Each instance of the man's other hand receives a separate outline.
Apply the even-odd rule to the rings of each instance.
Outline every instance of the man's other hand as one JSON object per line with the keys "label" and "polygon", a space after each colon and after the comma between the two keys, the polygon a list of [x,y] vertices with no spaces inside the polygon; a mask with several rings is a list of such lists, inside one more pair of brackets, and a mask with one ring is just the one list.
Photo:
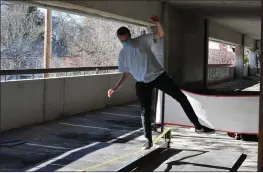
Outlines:
{"label": "man's other hand", "polygon": [[111,88],[113,89],[108,90],[108,95],[109,99],[116,91],[116,88]]}

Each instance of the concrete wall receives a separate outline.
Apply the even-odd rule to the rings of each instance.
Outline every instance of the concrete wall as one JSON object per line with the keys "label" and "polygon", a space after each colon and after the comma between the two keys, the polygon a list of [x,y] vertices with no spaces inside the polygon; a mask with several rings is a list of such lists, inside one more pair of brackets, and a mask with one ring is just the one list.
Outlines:
{"label": "concrete wall", "polygon": [[39,6],[44,4],[56,9],[60,9],[85,15],[86,14],[96,16],[109,18],[138,24],[147,25],[151,24],[148,18],[152,15],[156,15],[161,16],[161,12],[162,4],[160,1],[131,1],[120,0],[116,1],[104,1],[100,0],[96,1],[68,1],[64,0],[60,1],[32,1]]}
{"label": "concrete wall", "polygon": [[191,14],[191,12],[178,9],[166,3],[164,14],[164,26],[166,34],[164,43],[165,47],[164,51],[165,61],[165,66],[169,74],[179,86],[190,84],[195,84],[195,87],[203,87],[204,72],[205,64],[206,59],[205,58],[204,48],[205,44],[205,19],[201,17]]}
{"label": "concrete wall", "polygon": [[225,26],[221,25],[220,24],[213,21],[209,20],[209,37],[220,40],[235,44],[242,45],[242,34],[231,29]]}
{"label": "concrete wall", "polygon": [[107,96],[107,92],[109,88],[113,87],[120,78],[120,74],[112,74],[110,75],[98,75],[48,79],[31,80],[4,82],[1,83],[1,121],[0,128],[2,131],[48,121],[62,117],[86,112],[97,109],[104,108],[108,105],[116,105],[130,102],[138,100],[135,94],[135,81],[131,78],[118,93],[110,99]]}

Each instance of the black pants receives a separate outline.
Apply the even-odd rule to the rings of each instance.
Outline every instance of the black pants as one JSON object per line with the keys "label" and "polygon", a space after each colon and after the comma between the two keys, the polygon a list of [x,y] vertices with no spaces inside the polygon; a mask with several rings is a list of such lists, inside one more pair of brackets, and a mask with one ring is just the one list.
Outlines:
{"label": "black pants", "polygon": [[189,119],[194,125],[194,126],[198,128],[201,127],[201,126],[195,113],[190,103],[185,95],[180,89],[166,73],[162,73],[158,78],[153,81],[149,83],[137,82],[136,85],[136,93],[139,98],[141,105],[141,112],[142,124],[144,131],[145,136],[148,140],[152,141],[151,122],[151,115],[152,111],[151,110],[153,89],[156,88],[164,92],[169,95],[175,99],[180,103],[182,107]]}

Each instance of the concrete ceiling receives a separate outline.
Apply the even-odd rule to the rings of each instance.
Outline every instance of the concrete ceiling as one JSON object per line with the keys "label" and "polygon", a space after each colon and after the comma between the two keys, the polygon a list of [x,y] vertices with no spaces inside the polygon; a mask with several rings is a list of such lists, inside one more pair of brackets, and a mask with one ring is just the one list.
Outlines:
{"label": "concrete ceiling", "polygon": [[[177,7],[183,9],[187,9],[193,12],[198,13],[204,15],[208,18],[228,27],[234,30],[247,35],[255,39],[260,39],[261,17],[261,0],[158,0],[168,2]],[[154,11],[158,11],[158,1],[148,1],[144,0],[130,1],[119,1],[115,0],[111,1],[77,1],[79,0],[71,1],[64,0],[56,1],[46,1],[26,0],[27,3],[32,3],[38,5],[48,5],[53,8],[68,10],[74,12],[84,13],[101,16],[110,16],[110,14],[117,14],[111,17],[119,20],[123,20],[130,21],[129,19],[138,19],[133,23],[147,24],[139,21],[148,21],[148,16]],[[138,7],[142,7],[147,10],[134,13],[134,10],[129,10],[132,9],[137,9]],[[126,8],[118,8],[123,6],[129,6],[130,8],[128,11]],[[100,11],[104,11],[108,12],[106,15]],[[122,16],[129,17],[124,19]],[[100,10],[99,12],[95,10]]]}
{"label": "concrete ceiling", "polygon": [[221,24],[247,35],[255,39],[260,39],[261,17],[261,0],[203,0],[165,0],[177,7],[190,10],[194,12],[202,14],[211,19],[216,21]]}

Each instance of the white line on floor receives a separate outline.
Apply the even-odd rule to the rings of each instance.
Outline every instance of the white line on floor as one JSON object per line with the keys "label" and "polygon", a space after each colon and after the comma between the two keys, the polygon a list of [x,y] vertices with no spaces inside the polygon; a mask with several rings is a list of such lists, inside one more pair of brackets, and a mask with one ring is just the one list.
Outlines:
{"label": "white line on floor", "polygon": [[134,133],[141,131],[143,128],[142,128],[135,130],[131,132],[125,134],[121,136],[111,140],[108,142],[106,143],[112,143],[118,140],[119,139],[121,139],[133,134]]}
{"label": "white line on floor", "polygon": [[62,166],[63,167],[67,165],[57,164],[51,164],[49,165],[58,166]]}
{"label": "white line on floor", "polygon": [[121,107],[112,107],[110,108],[118,109],[131,110],[131,108]]}
{"label": "white line on floor", "polygon": [[43,145],[31,143],[26,143],[26,145],[35,146],[47,148],[60,149],[70,150],[73,148],[56,147],[56,146]]}
{"label": "white line on floor", "polygon": [[85,120],[85,121],[89,119],[81,118],[76,118],[74,119]]}
{"label": "white line on floor", "polygon": [[[98,144],[100,144],[100,142],[96,142],[91,144],[90,144],[86,146],[77,148],[72,150],[68,151],[65,153],[50,160],[37,166],[26,171],[27,172],[34,172],[40,169],[49,165],[58,165],[53,163],[57,162],[55,161],[62,159],[71,154],[78,151],[89,148],[90,147],[94,146]],[[138,132],[142,130],[142,128],[135,130],[131,132],[125,134],[121,136],[119,136],[119,137],[109,141],[110,142],[106,142],[109,144],[113,143],[119,139],[121,139],[127,137],[128,135],[132,135],[134,133]]]}
{"label": "white line on floor", "polygon": [[60,123],[58,124],[65,125],[66,125],[78,127],[88,128],[99,129],[103,130],[116,131],[131,131],[129,130],[115,129],[106,128],[93,126],[79,125],[67,123]]}
{"label": "white line on floor", "polygon": [[134,116],[122,114],[113,113],[105,112],[99,112],[99,113],[113,115],[122,116],[127,117],[138,118],[142,118],[139,116]]}
{"label": "white line on floor", "polygon": [[68,156],[73,153],[81,150],[86,149],[95,145],[99,144],[101,142],[95,142],[89,145],[87,145],[83,147],[81,147],[68,151],[65,153],[48,161],[37,166],[26,171],[27,172],[33,172],[38,170],[51,164],[57,161],[58,160],[65,158],[67,156]]}
{"label": "white line on floor", "polygon": [[140,108],[142,106],[136,105],[127,105],[132,107],[136,107]]}

